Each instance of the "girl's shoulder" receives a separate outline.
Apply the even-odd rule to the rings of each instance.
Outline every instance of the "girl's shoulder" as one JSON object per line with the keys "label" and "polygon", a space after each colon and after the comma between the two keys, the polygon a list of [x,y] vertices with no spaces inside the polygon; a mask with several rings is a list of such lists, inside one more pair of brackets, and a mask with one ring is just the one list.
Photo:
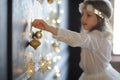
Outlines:
{"label": "girl's shoulder", "polygon": [[101,37],[105,37],[109,35],[109,32],[105,31],[93,30],[95,31],[90,32],[90,35]]}
{"label": "girl's shoulder", "polygon": [[103,37],[103,32],[97,30],[93,30],[95,31],[88,32],[89,35],[93,37]]}
{"label": "girl's shoulder", "polygon": [[98,44],[106,45],[107,46],[112,44],[112,41],[107,37],[109,34],[109,32],[103,31],[93,30],[95,31],[90,32],[90,34],[89,34],[91,38],[92,42],[96,43],[97,41],[97,45]]}
{"label": "girl's shoulder", "polygon": [[109,32],[105,31],[101,31],[95,30],[91,32],[90,33],[89,35],[91,36],[92,40],[99,40],[101,43],[101,41],[106,42],[111,42],[112,43],[110,38],[109,40]]}

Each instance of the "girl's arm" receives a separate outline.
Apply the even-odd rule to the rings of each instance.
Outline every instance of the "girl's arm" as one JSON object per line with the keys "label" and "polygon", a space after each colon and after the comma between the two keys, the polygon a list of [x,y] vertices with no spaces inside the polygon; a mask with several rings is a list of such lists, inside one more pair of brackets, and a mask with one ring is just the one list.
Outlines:
{"label": "girl's arm", "polygon": [[52,27],[54,26],[50,26],[46,28],[46,31],[50,32],[54,35],[57,35],[58,31],[58,28]]}
{"label": "girl's arm", "polygon": [[88,39],[89,41],[88,36],[87,34],[82,34],[75,32],[69,30],[61,29],[56,28],[49,25],[44,21],[39,19],[35,19],[32,23],[32,27],[33,26],[39,29],[45,30],[52,33],[54,35],[54,39],[55,38],[60,41],[64,42],[73,47],[79,47],[83,46],[83,45],[88,43],[89,42]]}
{"label": "girl's arm", "polygon": [[56,28],[47,24],[46,22],[40,19],[36,19],[32,22],[32,26],[34,26],[36,28],[40,29],[45,30],[52,33],[53,35],[57,35],[58,29],[59,28]]}

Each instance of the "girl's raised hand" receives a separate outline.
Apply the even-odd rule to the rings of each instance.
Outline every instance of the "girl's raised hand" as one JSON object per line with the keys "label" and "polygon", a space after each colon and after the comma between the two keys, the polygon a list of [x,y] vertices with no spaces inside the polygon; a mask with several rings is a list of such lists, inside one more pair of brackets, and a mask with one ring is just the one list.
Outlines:
{"label": "girl's raised hand", "polygon": [[36,19],[32,22],[32,26],[39,29],[46,30],[48,26],[49,28],[49,26],[44,20],[40,19]]}
{"label": "girl's raised hand", "polygon": [[56,28],[47,24],[44,20],[39,19],[35,19],[32,23],[32,26],[39,29],[45,30],[52,33],[53,35],[57,35],[58,29],[59,28]]}

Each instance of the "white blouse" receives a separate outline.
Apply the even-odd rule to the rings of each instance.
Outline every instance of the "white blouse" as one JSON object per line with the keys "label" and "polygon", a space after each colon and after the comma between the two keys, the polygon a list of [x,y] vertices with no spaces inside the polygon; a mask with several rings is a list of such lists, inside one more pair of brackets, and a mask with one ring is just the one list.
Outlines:
{"label": "white blouse", "polygon": [[[110,65],[111,57],[112,47],[112,43],[106,38],[107,32],[101,32],[97,30],[95,30],[91,32],[83,32],[79,33],[68,30],[63,29],[59,29],[57,35],[53,37],[60,41],[64,42],[73,47],[81,47],[81,56],[80,67],[82,68],[84,72],[81,78],[79,79],[82,80],[107,80],[109,79],[102,79],[104,78],[99,79],[97,79],[101,77],[99,77],[94,79],[87,76],[89,75],[89,76],[94,74],[94,78],[96,73],[97,74],[98,74],[104,71],[107,71],[108,66],[112,66]],[[110,79],[108,80],[119,80],[115,78],[115,79],[108,78]],[[117,77],[118,78],[120,79],[120,77]],[[88,77],[89,79],[86,78]],[[120,74],[118,75],[120,76]],[[111,76],[110,74],[109,76]]]}

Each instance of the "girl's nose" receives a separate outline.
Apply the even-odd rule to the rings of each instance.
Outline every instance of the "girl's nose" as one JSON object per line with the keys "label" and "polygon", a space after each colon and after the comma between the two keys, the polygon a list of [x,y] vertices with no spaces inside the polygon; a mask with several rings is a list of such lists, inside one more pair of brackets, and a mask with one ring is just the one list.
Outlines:
{"label": "girl's nose", "polygon": [[81,20],[81,22],[85,22],[86,20],[87,19],[85,15],[82,15]]}

